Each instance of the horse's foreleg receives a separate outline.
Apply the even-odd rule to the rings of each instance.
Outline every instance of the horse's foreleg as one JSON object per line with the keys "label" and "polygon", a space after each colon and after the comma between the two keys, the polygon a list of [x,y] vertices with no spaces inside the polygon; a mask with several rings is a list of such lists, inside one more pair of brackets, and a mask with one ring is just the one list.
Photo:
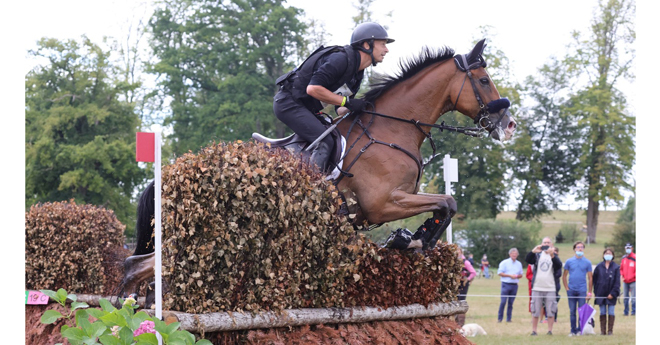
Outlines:
{"label": "horse's foreleg", "polygon": [[434,216],[441,219],[450,218],[454,216],[457,210],[456,202],[452,196],[448,195],[419,193],[417,194],[411,194],[400,190],[396,190],[390,194],[389,202],[375,210],[369,210],[368,214],[369,222],[373,224],[378,224],[396,220],[408,218],[426,212],[433,212]]}
{"label": "horse's foreleg", "polygon": [[456,212],[456,204],[454,198],[448,195],[442,195],[419,193],[421,194],[411,194],[400,191],[395,191],[392,195],[391,201],[382,209],[382,213],[378,214],[383,219],[402,219],[426,212],[433,212],[433,217],[427,219],[417,230],[411,238],[407,248],[420,248],[423,250],[434,247],[440,237],[444,232],[451,222],[451,218]]}

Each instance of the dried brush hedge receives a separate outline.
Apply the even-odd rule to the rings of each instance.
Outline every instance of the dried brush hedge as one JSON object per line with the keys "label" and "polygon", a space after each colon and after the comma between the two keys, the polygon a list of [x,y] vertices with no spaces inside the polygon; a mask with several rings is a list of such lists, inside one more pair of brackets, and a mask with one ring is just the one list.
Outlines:
{"label": "dried brush hedge", "polygon": [[71,293],[100,294],[109,294],[116,284],[116,274],[117,260],[116,255],[118,248],[122,248],[124,225],[119,222],[113,211],[91,205],[79,205],[72,201],[57,202],[32,205],[25,215],[25,273],[26,289],[45,289],[56,290],[62,287]]}
{"label": "dried brush hedge", "polygon": [[212,145],[203,149],[197,154],[188,153],[163,170],[162,216],[163,232],[163,278],[169,289],[163,301],[164,309],[195,313],[205,313],[221,311],[249,311],[280,310],[292,308],[339,307],[361,305],[386,306],[453,300],[456,294],[460,264],[450,246],[442,246],[425,257],[419,254],[381,249],[373,243],[357,235],[345,217],[338,215],[341,199],[335,187],[293,155],[281,150],[272,150],[254,143],[237,142]]}

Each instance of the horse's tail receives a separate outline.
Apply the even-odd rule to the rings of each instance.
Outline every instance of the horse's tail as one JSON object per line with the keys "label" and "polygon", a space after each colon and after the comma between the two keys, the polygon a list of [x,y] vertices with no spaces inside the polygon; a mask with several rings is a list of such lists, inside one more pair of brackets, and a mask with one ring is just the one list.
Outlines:
{"label": "horse's tail", "polygon": [[137,242],[135,251],[133,255],[141,255],[154,252],[154,240],[153,236],[154,230],[152,223],[155,213],[155,192],[154,181],[152,181],[142,193],[138,202],[137,213],[136,232]]}

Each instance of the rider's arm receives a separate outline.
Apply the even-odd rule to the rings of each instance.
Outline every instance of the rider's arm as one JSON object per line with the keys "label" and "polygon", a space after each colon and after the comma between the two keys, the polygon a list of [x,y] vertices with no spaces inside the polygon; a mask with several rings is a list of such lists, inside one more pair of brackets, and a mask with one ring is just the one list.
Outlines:
{"label": "rider's arm", "polygon": [[344,101],[344,97],[334,93],[322,86],[318,85],[308,85],[306,89],[307,94],[314,98],[318,100],[329,104],[341,106],[343,101]]}

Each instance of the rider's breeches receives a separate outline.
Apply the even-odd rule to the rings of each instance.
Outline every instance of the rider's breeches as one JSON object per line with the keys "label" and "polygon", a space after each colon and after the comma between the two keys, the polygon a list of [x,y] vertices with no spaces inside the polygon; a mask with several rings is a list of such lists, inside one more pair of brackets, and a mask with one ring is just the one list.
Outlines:
{"label": "rider's breeches", "polygon": [[[273,108],[274,112],[278,119],[285,124],[297,134],[310,143],[317,139],[326,129],[313,113],[300,103],[296,102],[288,91],[281,90],[274,96]],[[331,135],[328,135],[322,140],[327,143],[329,148],[333,147],[334,143]]]}

